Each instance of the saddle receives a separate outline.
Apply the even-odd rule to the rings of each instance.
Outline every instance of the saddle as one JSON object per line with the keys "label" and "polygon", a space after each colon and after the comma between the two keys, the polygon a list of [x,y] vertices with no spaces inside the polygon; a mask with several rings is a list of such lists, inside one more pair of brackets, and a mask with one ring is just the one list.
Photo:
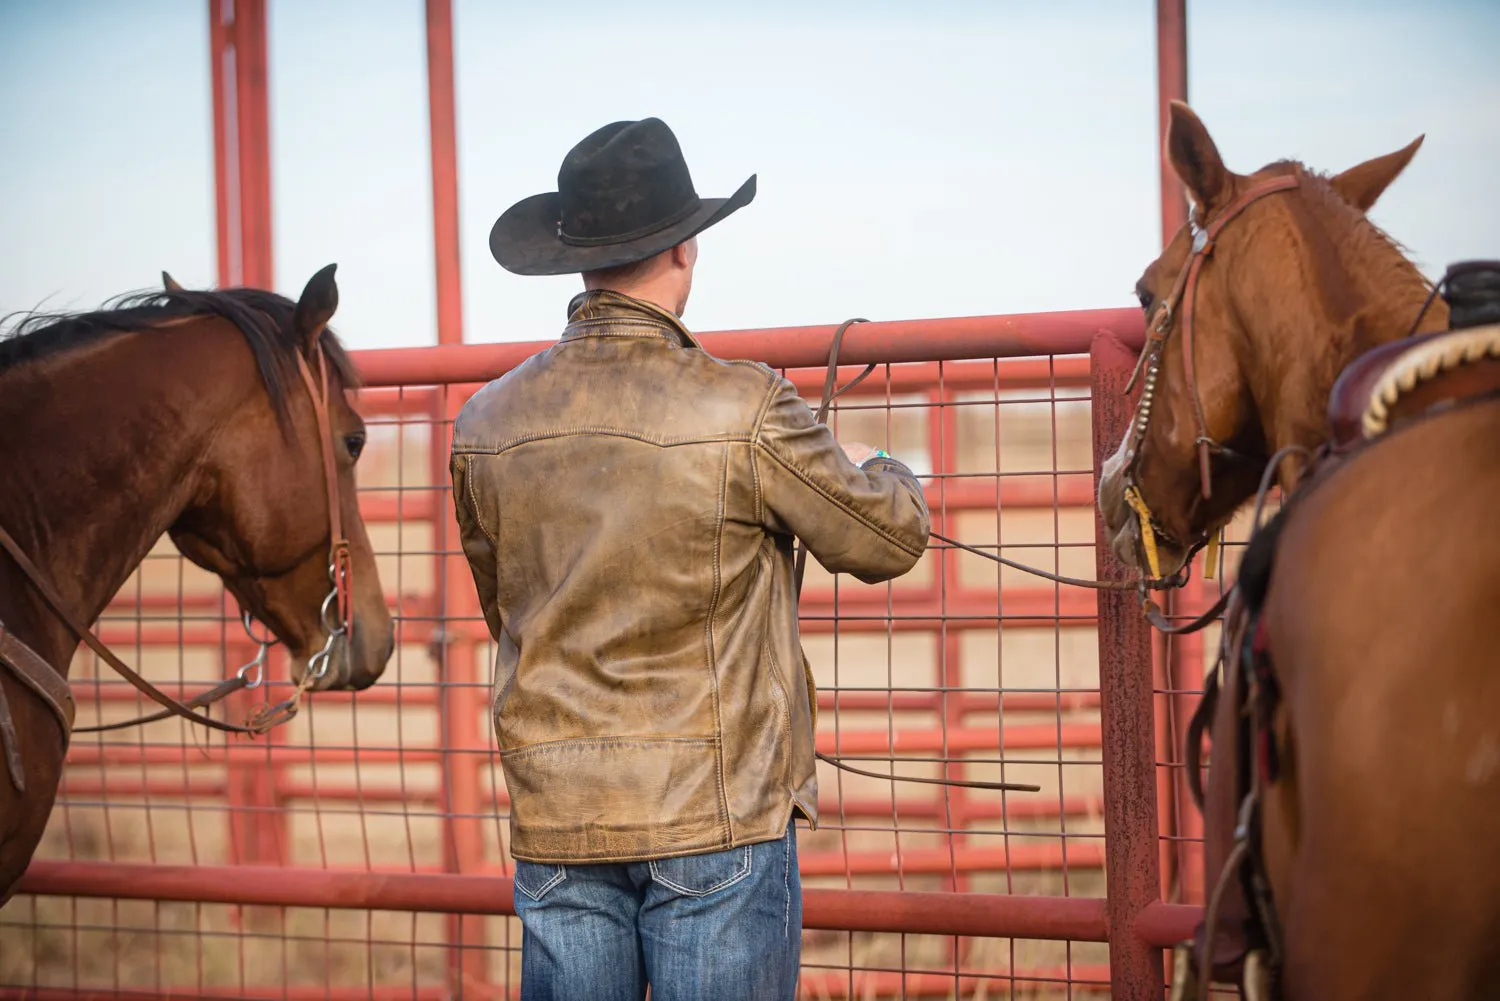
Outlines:
{"label": "saddle", "polygon": [[[1279,755],[1271,723],[1280,695],[1261,611],[1273,576],[1280,533],[1302,499],[1327,480],[1353,455],[1406,426],[1460,406],[1500,398],[1500,262],[1465,262],[1451,266],[1440,285],[1450,308],[1450,330],[1404,338],[1362,354],[1342,371],[1332,391],[1327,412],[1331,436],[1315,457],[1306,477],[1276,515],[1251,535],[1225,619],[1219,668],[1206,679],[1204,693],[1188,727],[1185,759],[1190,790],[1203,814],[1210,900],[1192,941],[1178,945],[1174,953],[1173,1001],[1199,996],[1207,980],[1239,985],[1242,998],[1259,1001],[1279,996],[1281,932],[1259,849],[1259,789],[1279,776]],[[1200,762],[1203,733],[1211,734],[1213,750],[1205,786]]]}

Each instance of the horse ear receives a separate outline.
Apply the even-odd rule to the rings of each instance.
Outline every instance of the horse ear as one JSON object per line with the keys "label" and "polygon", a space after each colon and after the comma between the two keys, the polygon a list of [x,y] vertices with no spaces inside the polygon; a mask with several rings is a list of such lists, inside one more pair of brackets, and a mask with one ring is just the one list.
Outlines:
{"label": "horse ear", "polygon": [[162,281],[165,291],[174,292],[186,291],[167,271],[163,270],[161,274]]}
{"label": "horse ear", "polygon": [[330,264],[319,271],[308,281],[296,306],[294,320],[295,330],[299,341],[305,351],[311,353],[336,310],[338,302],[338,291],[334,276],[337,264]]}
{"label": "horse ear", "polygon": [[1175,172],[1199,206],[1207,212],[1227,200],[1231,186],[1231,174],[1224,165],[1218,150],[1202,121],[1184,102],[1172,100],[1170,106],[1166,145],[1167,157]]}
{"label": "horse ear", "polygon": [[1424,133],[1402,149],[1369,160],[1350,168],[1330,179],[1330,184],[1344,201],[1363,212],[1368,212],[1389,185],[1399,176],[1415,155],[1426,137]]}

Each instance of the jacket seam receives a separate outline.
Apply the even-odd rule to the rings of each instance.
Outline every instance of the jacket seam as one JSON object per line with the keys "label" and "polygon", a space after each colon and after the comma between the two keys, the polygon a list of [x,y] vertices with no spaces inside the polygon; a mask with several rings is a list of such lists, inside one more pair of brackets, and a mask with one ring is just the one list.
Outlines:
{"label": "jacket seam", "polygon": [[465,453],[464,458],[466,489],[473,519],[488,540],[498,557],[498,540],[495,534],[486,526],[479,507],[472,466],[472,455]]}
{"label": "jacket seam", "polygon": [[760,444],[764,423],[776,394],[779,388],[779,384],[774,376],[769,380],[766,391],[756,415],[751,434],[754,442]]}
{"label": "jacket seam", "polygon": [[[723,728],[714,629],[722,592],[722,545],[725,520],[729,449],[727,445],[722,450],[713,552],[713,586],[705,622],[707,653],[712,692],[715,733],[723,735]],[[720,820],[725,832],[725,841],[732,844],[734,833],[729,808],[723,742],[721,738],[717,744],[716,760],[720,807]]]}
{"label": "jacket seam", "polygon": [[922,556],[922,550],[908,546],[891,532],[869,518],[865,514],[834,495],[795,464],[782,457],[777,451],[763,442],[758,442],[759,447],[763,449],[775,460],[815,492],[837,508],[851,517],[878,537],[893,545],[906,554],[914,556]]}
{"label": "jacket seam", "polygon": [[757,449],[752,446],[749,450],[749,463],[752,481],[753,499],[753,517],[756,524],[762,527],[765,523],[765,512],[764,499],[757,455]]}
{"label": "jacket seam", "polygon": [[[607,863],[629,863],[687,857],[712,851],[731,850],[749,845],[762,844],[777,840],[776,837],[753,836],[749,839],[719,848],[707,841],[684,848],[677,848],[664,852],[652,851],[622,855],[587,855],[544,858],[520,853],[512,849],[512,858],[541,865],[557,865]],[[777,829],[784,832],[791,819],[791,813],[797,804],[794,798],[788,800],[786,822],[779,825]]]}
{"label": "jacket seam", "polygon": [[763,425],[779,385],[773,373],[752,425],[750,440],[752,446],[750,458],[756,505],[755,518],[758,525],[764,526],[766,522],[764,497],[759,469],[758,454]]}
{"label": "jacket seam", "polygon": [[752,438],[747,434],[728,432],[712,436],[654,437],[625,429],[603,426],[583,426],[535,432],[509,439],[496,446],[488,447],[473,445],[453,445],[454,454],[471,455],[498,455],[521,445],[537,441],[576,436],[597,435],[623,437],[662,447],[672,447],[687,444],[750,442]]}
{"label": "jacket seam", "polygon": [[568,344],[588,338],[616,337],[661,340],[669,344],[672,342],[662,334],[671,332],[669,328],[662,327],[651,330],[636,331],[609,329],[577,333],[560,340],[559,344]]}
{"label": "jacket seam", "polygon": [[717,745],[721,743],[720,737],[715,735],[681,735],[667,736],[648,734],[616,734],[612,735],[583,736],[559,738],[543,741],[536,741],[500,749],[501,756],[523,751],[556,746],[587,744],[606,746],[630,743],[674,743],[704,745]]}

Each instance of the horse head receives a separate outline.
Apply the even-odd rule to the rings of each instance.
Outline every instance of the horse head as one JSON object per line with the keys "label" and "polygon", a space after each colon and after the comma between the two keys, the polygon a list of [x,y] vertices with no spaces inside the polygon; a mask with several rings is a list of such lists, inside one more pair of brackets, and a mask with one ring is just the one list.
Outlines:
{"label": "horse head", "polygon": [[[200,462],[201,487],[168,532],[186,558],[219,576],[247,613],[262,621],[291,652],[293,680],[319,690],[362,690],[380,678],[394,646],[393,622],[386,605],[372,548],[356,501],[355,466],[366,443],[366,428],[346,396],[355,387],[352,366],[328,324],[338,306],[333,264],[312,276],[276,341],[287,370],[301,375],[284,380],[291,389],[251,392],[244,407],[218,431]],[[163,273],[169,294],[189,294]]]}
{"label": "horse head", "polygon": [[[1422,140],[1329,177],[1290,161],[1277,161],[1245,176],[1228,170],[1204,124],[1184,103],[1172,102],[1165,154],[1194,202],[1190,218],[1145,271],[1135,289],[1148,322],[1136,414],[1118,448],[1103,466],[1097,499],[1113,549],[1130,566],[1163,575],[1172,575],[1255,493],[1271,456],[1286,445],[1314,448],[1326,437],[1326,402],[1337,374],[1359,351],[1406,334],[1426,297],[1427,283],[1393,243],[1364,216],[1411,159]],[[1427,321],[1441,327],[1446,311],[1433,310]]]}

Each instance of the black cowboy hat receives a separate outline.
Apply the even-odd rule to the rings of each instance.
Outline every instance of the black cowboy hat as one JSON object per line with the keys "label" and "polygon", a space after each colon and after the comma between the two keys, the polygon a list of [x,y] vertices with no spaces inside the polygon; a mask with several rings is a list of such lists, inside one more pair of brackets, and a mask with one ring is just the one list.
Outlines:
{"label": "black cowboy hat", "polygon": [[558,191],[531,196],[510,207],[495,223],[490,234],[491,253],[503,268],[520,275],[555,275],[610,268],[641,261],[685,241],[754,200],[757,178],[752,175],[730,198],[699,198],[677,140],[668,125],[653,117],[637,121],[616,122],[596,130],[568,152],[558,173]]}

